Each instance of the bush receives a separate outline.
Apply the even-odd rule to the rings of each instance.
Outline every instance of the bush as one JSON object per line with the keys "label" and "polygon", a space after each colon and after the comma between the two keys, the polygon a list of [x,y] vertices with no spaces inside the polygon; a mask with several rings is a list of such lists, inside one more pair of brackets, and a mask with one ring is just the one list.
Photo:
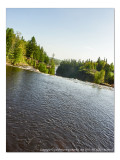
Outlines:
{"label": "bush", "polygon": [[38,70],[44,73],[48,73],[48,69],[47,69],[45,64],[43,63],[39,63],[38,69],[40,69]]}
{"label": "bush", "polygon": [[104,83],[105,71],[103,70],[99,71],[101,72],[98,71],[96,72],[94,78],[94,82],[100,84],[100,83]]}

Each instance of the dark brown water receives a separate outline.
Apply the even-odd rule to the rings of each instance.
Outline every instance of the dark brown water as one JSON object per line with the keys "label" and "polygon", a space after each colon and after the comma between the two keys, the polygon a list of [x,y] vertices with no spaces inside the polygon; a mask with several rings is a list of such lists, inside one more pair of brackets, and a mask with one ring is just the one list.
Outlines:
{"label": "dark brown water", "polygon": [[24,70],[18,68],[12,67],[7,66],[7,74],[6,76],[7,80],[6,95],[7,93],[6,102],[6,140],[7,144],[6,145],[7,151],[13,152],[56,151],[78,151],[82,152],[86,151],[100,151],[102,152],[107,151],[111,152],[114,151],[114,90],[106,87],[102,87],[89,83],[76,80],[68,79],[60,77],[47,75]]}

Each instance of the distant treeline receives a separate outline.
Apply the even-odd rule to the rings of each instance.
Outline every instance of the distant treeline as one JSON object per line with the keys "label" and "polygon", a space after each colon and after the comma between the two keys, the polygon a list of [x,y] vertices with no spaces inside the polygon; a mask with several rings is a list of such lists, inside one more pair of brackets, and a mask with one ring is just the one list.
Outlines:
{"label": "distant treeline", "polygon": [[72,60],[66,60],[62,61],[57,69],[56,74],[57,75],[70,78],[75,78],[80,80],[92,82],[100,84],[101,83],[115,84],[114,83],[114,67],[113,63],[109,64],[107,63],[107,59],[102,60],[101,61],[100,56],[96,62],[94,62],[90,59],[85,61],[78,60],[80,61]]}
{"label": "distant treeline", "polygon": [[20,33],[17,33],[15,34],[13,29],[11,28],[7,28],[6,31],[6,58],[7,62],[8,62],[14,65],[26,65],[26,64],[30,65],[39,70],[42,72],[54,75],[55,73],[55,69],[54,54],[52,58],[49,58],[46,52],[45,52],[43,47],[39,47],[41,46],[39,44],[38,46],[34,36],[30,39],[32,40],[26,41],[24,40],[23,35],[21,38]]}

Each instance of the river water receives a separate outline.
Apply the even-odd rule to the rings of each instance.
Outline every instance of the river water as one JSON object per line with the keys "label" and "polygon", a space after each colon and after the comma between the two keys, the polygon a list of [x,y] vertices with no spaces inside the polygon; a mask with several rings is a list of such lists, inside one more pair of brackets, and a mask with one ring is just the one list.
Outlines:
{"label": "river water", "polygon": [[48,75],[29,71],[20,69],[15,67],[6,66],[6,151],[9,152],[49,152],[47,151],[58,152],[66,151],[75,152],[114,152],[114,89],[90,83],[77,80]]}

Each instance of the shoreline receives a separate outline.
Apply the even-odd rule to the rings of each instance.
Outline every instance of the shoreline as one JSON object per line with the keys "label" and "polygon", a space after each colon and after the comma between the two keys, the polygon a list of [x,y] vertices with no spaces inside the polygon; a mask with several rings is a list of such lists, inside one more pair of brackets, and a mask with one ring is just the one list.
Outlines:
{"label": "shoreline", "polygon": [[[15,66],[9,63],[6,63],[7,66],[17,67],[18,68],[30,71],[43,74],[47,75],[51,75],[49,74],[43,73],[39,71],[39,70],[34,68],[34,67],[27,65]],[[114,88],[114,85],[112,85],[105,83],[98,84],[93,82],[89,82],[89,83],[96,84],[102,86],[111,87],[109,88]],[[66,78],[68,77],[64,77],[62,78]],[[57,76],[57,75],[53,75],[56,76]],[[60,77],[62,77],[61,75]],[[83,82],[85,82],[84,80]],[[58,76],[58,77],[59,77],[60,76]],[[79,80],[79,79],[78,78],[78,80]]]}
{"label": "shoreline", "polygon": [[27,65],[16,66],[9,63],[6,63],[7,66],[17,67],[18,68],[31,71],[39,73],[41,73],[39,70],[34,68],[34,67]]}

